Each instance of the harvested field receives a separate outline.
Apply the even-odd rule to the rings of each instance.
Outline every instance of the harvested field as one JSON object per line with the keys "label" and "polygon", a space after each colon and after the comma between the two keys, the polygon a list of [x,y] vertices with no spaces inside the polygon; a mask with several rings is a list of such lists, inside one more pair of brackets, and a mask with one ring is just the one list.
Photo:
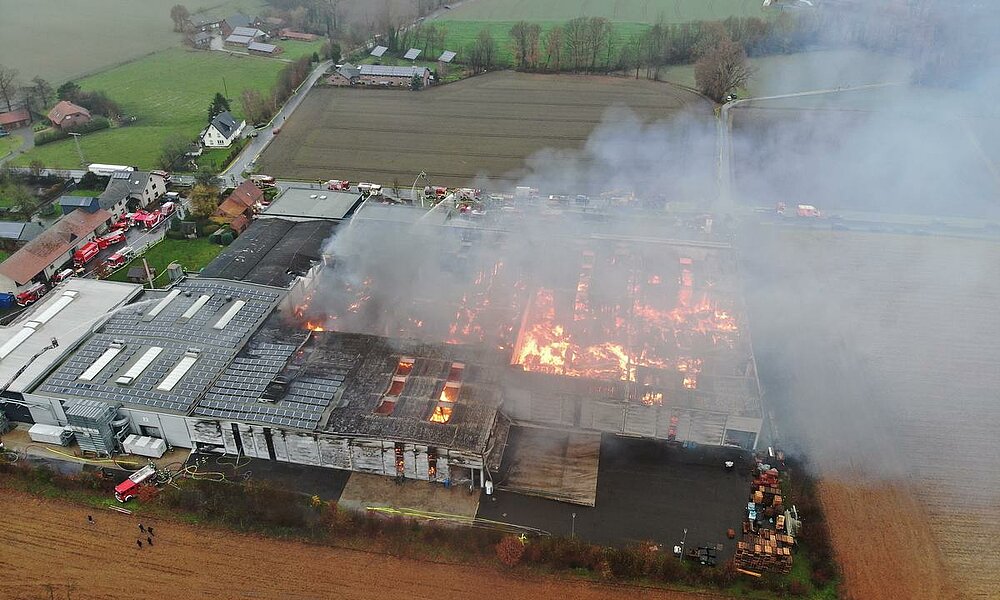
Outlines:
{"label": "harvested field", "polygon": [[995,269],[1000,262],[1000,245],[993,241],[760,226],[746,233],[748,294],[757,360],[771,409],[778,416],[782,442],[806,450],[826,483],[822,495],[845,574],[846,590],[850,598],[995,598],[1000,564],[1000,471],[996,467],[996,423],[1000,423],[996,392],[1000,387],[1000,314],[994,309],[1000,288]]}
{"label": "harvested field", "polygon": [[[280,178],[308,180],[331,179],[369,180],[388,185],[395,179],[407,187],[421,171],[428,173],[434,185],[463,185],[480,175],[493,179],[522,170],[528,157],[543,149],[580,149],[611,106],[626,105],[647,121],[665,118],[685,109],[710,120],[712,106],[698,95],[668,84],[608,77],[527,74],[498,72],[414,93],[405,91],[319,88],[312,91],[259,160],[261,171]],[[712,153],[693,158],[711,165]],[[611,119],[626,118],[618,112]]]}
{"label": "harvested field", "polygon": [[[406,560],[383,555],[235,534],[172,522],[142,521],[155,527],[154,546],[140,549],[135,544],[138,518],[46,500],[0,489],[0,502],[5,506],[5,525],[0,531],[4,576],[0,584],[0,597],[11,599],[70,598],[81,600],[120,598],[138,582],[155,597],[163,600],[201,598],[315,599],[319,598],[358,599],[406,598],[465,599],[477,597],[514,599],[555,598],[604,599],[721,600],[724,596],[605,585],[547,577],[506,576],[495,569]],[[95,525],[88,525],[86,515],[94,514]]]}

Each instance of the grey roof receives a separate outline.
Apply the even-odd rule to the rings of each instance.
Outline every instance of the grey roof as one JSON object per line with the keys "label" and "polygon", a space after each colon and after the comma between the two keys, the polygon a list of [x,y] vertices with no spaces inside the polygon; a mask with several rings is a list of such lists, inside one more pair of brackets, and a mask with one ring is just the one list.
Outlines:
{"label": "grey roof", "polygon": [[254,27],[241,26],[239,27],[235,27],[231,33],[231,35],[238,36],[244,36],[250,38],[255,38],[264,35],[264,32]]}
{"label": "grey roof", "polygon": [[[35,390],[35,394],[122,402],[126,406],[142,406],[165,412],[186,414],[285,295],[283,290],[229,281],[199,278],[181,282],[172,289],[178,291],[157,315],[154,310],[169,296],[165,293],[151,294],[150,302],[117,312]],[[114,342],[125,344],[121,352],[89,382],[79,378]],[[157,389],[191,349],[197,350],[197,359],[171,390]],[[147,367],[127,386],[116,381],[152,347],[163,348]],[[214,327],[239,301],[246,302],[222,329]],[[198,303],[201,308],[185,317]],[[202,304],[202,295],[209,298]]]}
{"label": "grey roof", "polygon": [[[0,328],[0,349],[25,329],[24,325],[33,322],[45,321],[5,357],[0,358],[0,381],[6,382],[35,354],[50,343],[52,336],[59,340],[58,348],[45,352],[11,383],[9,392],[23,392],[29,389],[34,381],[44,375],[67,354],[89,333],[88,319],[94,320],[130,300],[141,292],[141,285],[80,278],[70,278],[53,289],[39,302],[33,305],[12,324]],[[66,305],[54,315],[49,316],[46,312],[58,302]],[[63,300],[72,296],[72,300]]]}
{"label": "grey roof", "polygon": [[231,35],[224,39],[226,43],[242,45],[247,46],[253,39],[247,36]]}
{"label": "grey roof", "polygon": [[357,67],[349,63],[345,63],[336,71],[349,80],[356,78],[360,75],[360,69]]}
{"label": "grey roof", "polygon": [[250,27],[253,23],[253,19],[250,17],[241,13],[237,13],[230,16],[225,19],[226,24],[235,29],[236,28]]}
{"label": "grey roof", "polygon": [[224,111],[214,117],[211,123],[211,126],[218,130],[220,134],[227,138],[231,137],[238,128],[239,124],[233,115],[228,111]]}
{"label": "grey roof", "polygon": [[150,173],[143,171],[119,171],[112,176],[105,190],[99,197],[100,206],[107,210],[111,208],[119,201],[133,196],[139,197],[145,189],[150,177]]}
{"label": "grey roof", "polygon": [[0,239],[19,241],[29,241],[33,239],[43,232],[44,228],[36,222],[8,222],[0,221]]}
{"label": "grey roof", "polygon": [[416,48],[411,48],[404,54],[403,58],[409,60],[414,60],[421,54],[421,50]]}
{"label": "grey roof", "polygon": [[376,45],[372,50],[370,54],[372,56],[379,57],[383,56],[388,49],[386,46]]}
{"label": "grey roof", "polygon": [[290,187],[284,190],[260,216],[264,218],[269,217],[281,217],[303,219],[317,219],[340,220],[349,216],[361,200],[360,194],[355,192],[340,192],[314,188]]}
{"label": "grey roof", "polygon": [[439,56],[438,60],[439,62],[450,63],[457,55],[457,53],[452,51],[445,51]]}
{"label": "grey roof", "polygon": [[248,50],[261,52],[272,53],[277,50],[277,46],[271,44],[256,42],[252,42],[247,45]]}
{"label": "grey roof", "polygon": [[94,208],[96,197],[78,196],[61,196],[58,203],[63,207],[82,208]]}
{"label": "grey roof", "polygon": [[209,32],[198,32],[193,35],[192,38],[195,43],[200,43],[209,41],[213,38],[213,34]]}
{"label": "grey roof", "polygon": [[361,75],[381,77],[405,77],[422,76],[427,71],[426,67],[414,66],[400,66],[372,65],[364,64],[359,67]]}
{"label": "grey roof", "polygon": [[304,274],[317,262],[321,260],[324,242],[332,235],[337,223],[325,220],[295,221],[278,218],[258,219],[215,259],[201,271],[202,276],[237,280],[279,287],[286,287],[295,281],[298,275]]}
{"label": "grey roof", "polygon": [[[484,452],[502,400],[498,384],[497,356],[455,346],[430,346],[402,340],[390,340],[373,336],[329,332],[307,335],[305,331],[268,327],[281,321],[276,314],[220,377],[191,414],[238,420],[348,436],[405,441],[471,452]],[[460,395],[454,404],[452,417],[447,424],[429,422],[453,362],[466,364]],[[415,358],[414,367],[392,414],[387,416],[374,413],[402,355]],[[265,389],[279,375],[288,379],[287,391],[275,401],[260,401]],[[489,365],[477,364],[478,356],[488,356]]]}

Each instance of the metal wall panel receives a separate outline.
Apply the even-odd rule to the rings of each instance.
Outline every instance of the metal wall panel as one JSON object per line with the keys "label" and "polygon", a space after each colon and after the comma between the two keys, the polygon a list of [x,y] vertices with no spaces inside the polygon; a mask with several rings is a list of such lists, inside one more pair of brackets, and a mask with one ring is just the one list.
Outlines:
{"label": "metal wall panel", "polygon": [[287,460],[294,463],[318,466],[321,464],[319,447],[315,436],[306,433],[294,432],[288,432],[284,434],[284,442],[287,447],[288,453]]}
{"label": "metal wall panel", "polygon": [[320,462],[321,466],[352,470],[352,452],[348,439],[325,436],[320,436],[318,443],[320,455]]}
{"label": "metal wall panel", "polygon": [[626,415],[624,431],[626,434],[638,435],[646,437],[655,437],[657,428],[657,416],[660,408],[655,406],[647,406],[636,404],[629,404],[626,409]]}
{"label": "metal wall panel", "polygon": [[377,441],[354,441],[351,445],[351,460],[355,470],[380,474],[384,473],[383,462],[383,450],[381,442]]}
{"label": "metal wall panel", "polygon": [[225,443],[222,432],[221,425],[218,421],[188,418],[187,421],[190,439],[195,442],[218,445],[224,445]]}

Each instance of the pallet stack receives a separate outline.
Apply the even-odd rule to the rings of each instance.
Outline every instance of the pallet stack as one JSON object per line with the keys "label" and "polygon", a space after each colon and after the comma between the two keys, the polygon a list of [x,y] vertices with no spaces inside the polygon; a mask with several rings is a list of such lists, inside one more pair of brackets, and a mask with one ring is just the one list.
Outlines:
{"label": "pallet stack", "polygon": [[745,535],[742,541],[738,542],[734,559],[737,567],[743,569],[759,573],[764,572],[773,572],[786,573],[791,570],[792,562],[791,550],[789,546],[794,544],[794,539],[790,536],[775,533],[774,531],[765,529],[753,534]]}

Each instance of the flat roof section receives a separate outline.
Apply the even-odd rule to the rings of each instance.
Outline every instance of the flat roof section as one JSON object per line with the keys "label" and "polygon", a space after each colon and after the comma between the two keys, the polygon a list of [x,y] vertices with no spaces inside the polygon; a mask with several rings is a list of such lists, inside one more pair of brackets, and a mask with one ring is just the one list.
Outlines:
{"label": "flat roof section", "polygon": [[8,392],[25,392],[55,365],[62,361],[107,313],[125,304],[142,292],[142,285],[77,278],[70,278],[52,290],[11,324],[0,328],[0,348],[4,348],[4,356],[0,360],[0,385],[6,382],[37,353],[50,344],[53,337],[58,339],[59,347],[45,352],[10,384]]}
{"label": "flat roof section", "polygon": [[284,190],[260,216],[265,217],[279,217],[302,220],[309,219],[319,219],[339,221],[347,217],[361,201],[361,197],[359,193],[330,191],[317,187],[289,187]]}

